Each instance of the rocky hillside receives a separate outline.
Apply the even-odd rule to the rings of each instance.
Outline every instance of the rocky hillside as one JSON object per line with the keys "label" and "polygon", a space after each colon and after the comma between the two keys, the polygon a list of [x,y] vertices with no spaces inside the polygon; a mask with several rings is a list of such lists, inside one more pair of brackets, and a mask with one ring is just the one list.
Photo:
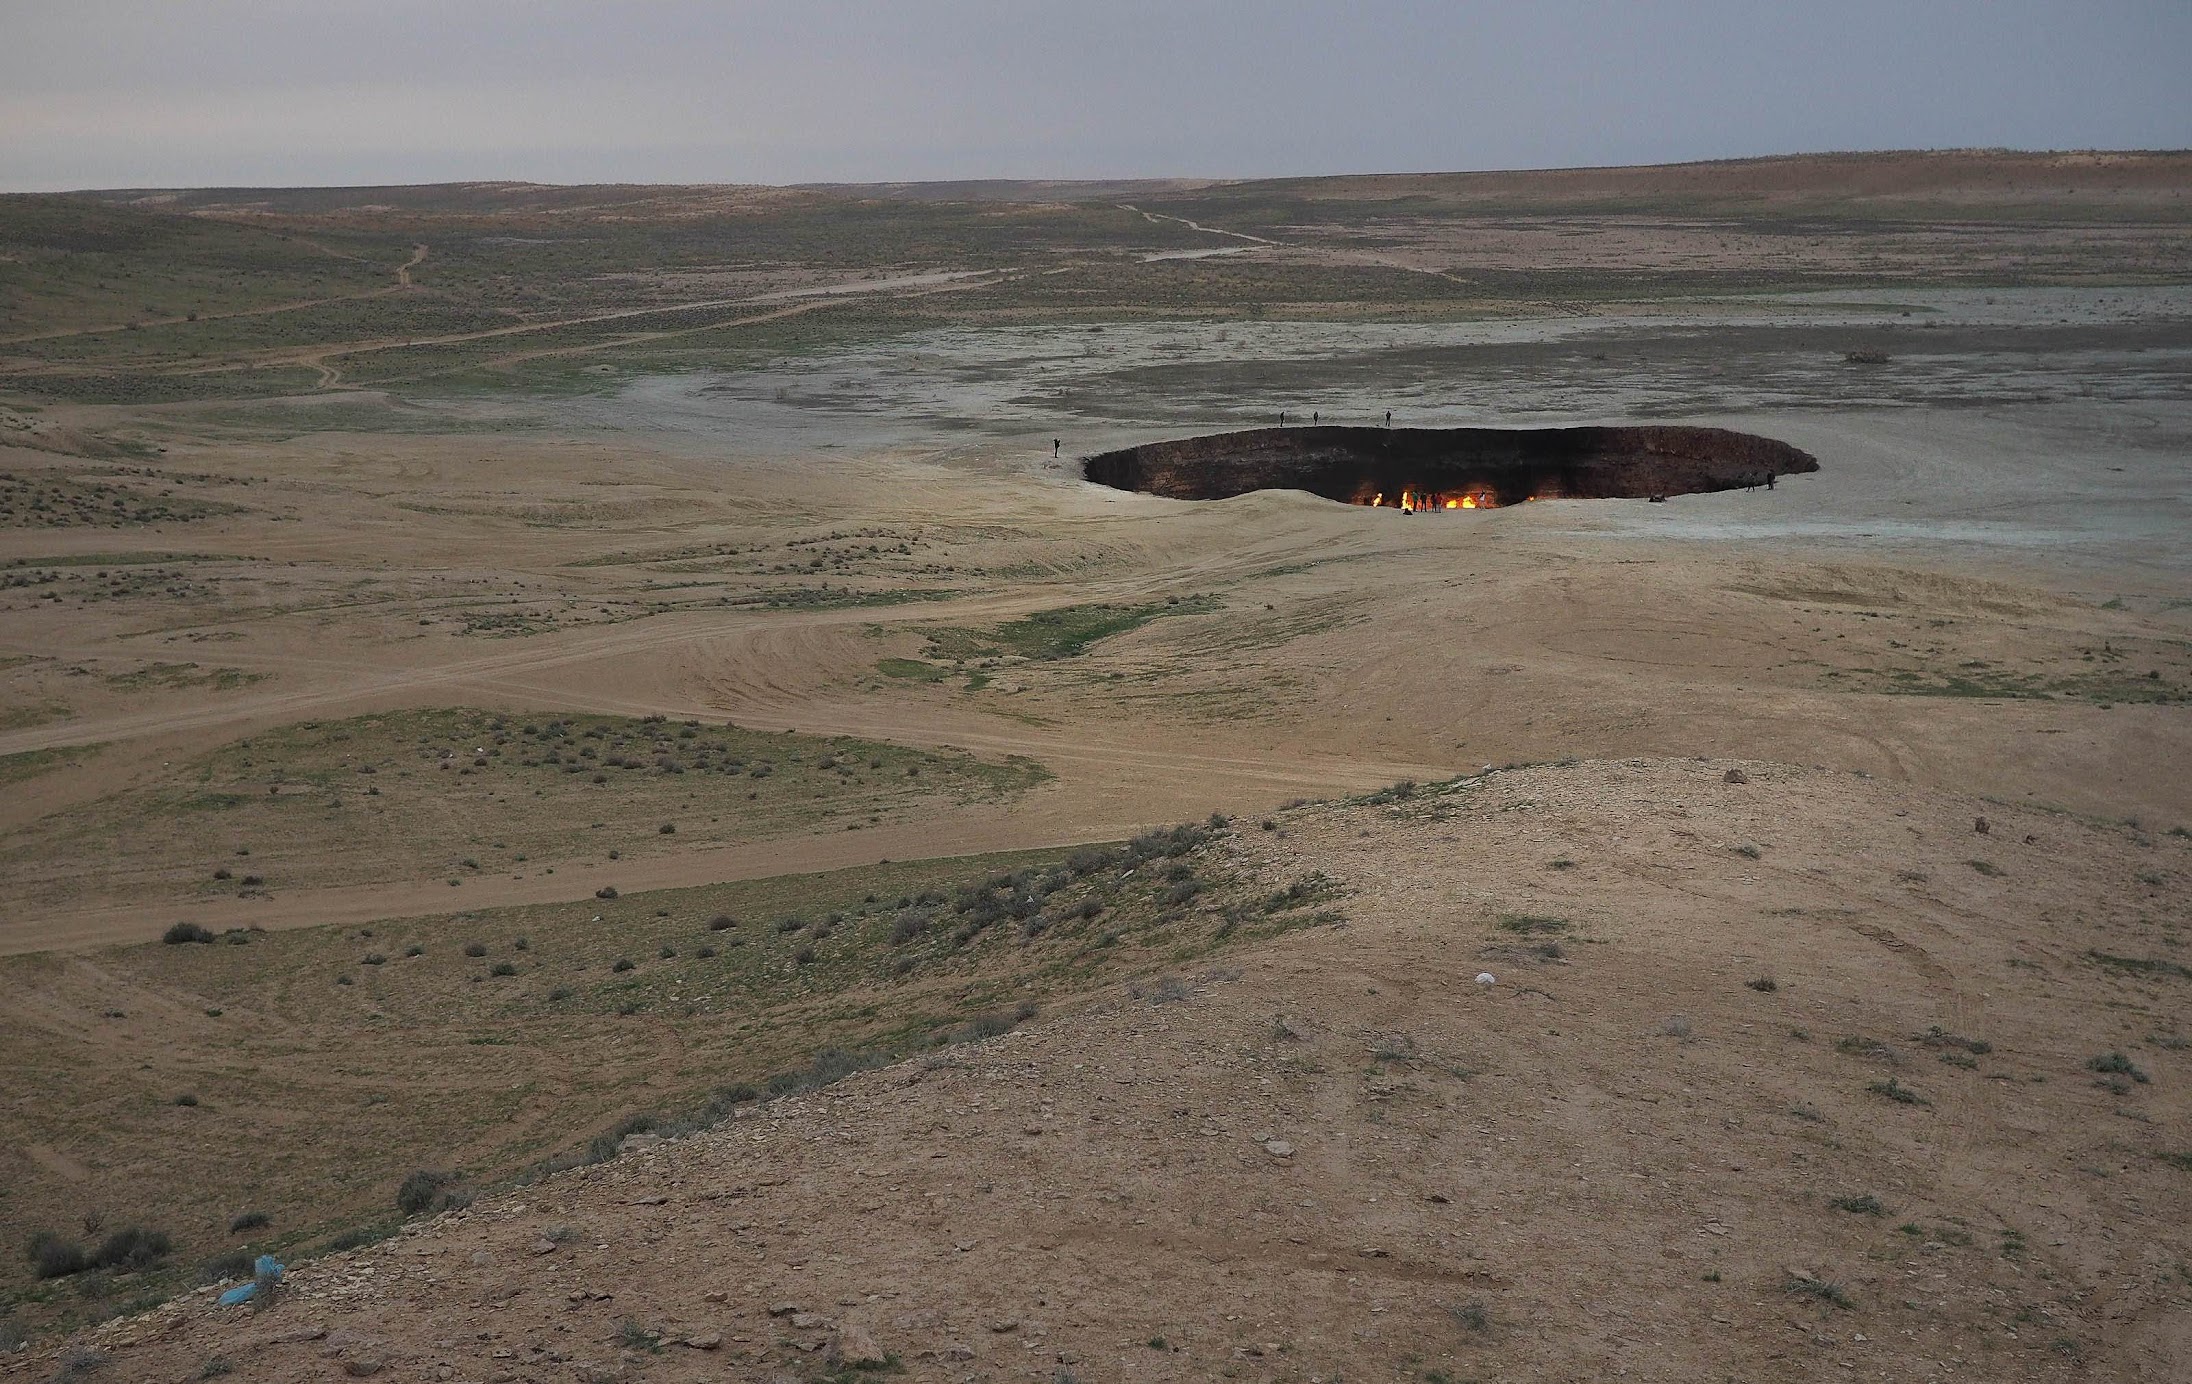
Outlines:
{"label": "rocky hillside", "polygon": [[1791,766],[1634,760],[1498,771],[1245,822],[1209,847],[1276,890],[1321,873],[1343,917],[1062,1006],[1020,1030],[767,1104],[686,1140],[630,1143],[621,1155],[411,1226],[391,1241],[297,1267],[265,1311],[215,1307],[209,1290],[77,1340],[6,1357],[0,1377],[36,1379],[774,1380],[890,1373],[932,1380],[1746,1379],[2172,1379],[2192,1355],[2192,1071],[2185,837]]}

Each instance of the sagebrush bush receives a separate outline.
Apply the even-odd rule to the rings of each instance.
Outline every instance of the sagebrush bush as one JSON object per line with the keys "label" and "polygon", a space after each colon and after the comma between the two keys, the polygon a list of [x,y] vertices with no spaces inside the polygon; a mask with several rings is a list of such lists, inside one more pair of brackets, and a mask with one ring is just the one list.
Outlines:
{"label": "sagebrush bush", "polygon": [[1891,1076],[1884,1082],[1870,1083],[1866,1089],[1900,1104],[1913,1105],[1926,1105],[1931,1103],[1909,1087],[1901,1085],[1897,1079]]}
{"label": "sagebrush bush", "polygon": [[168,945],[193,944],[209,944],[215,940],[215,935],[209,930],[195,923],[178,922],[165,931],[161,940]]}
{"label": "sagebrush bush", "polygon": [[1010,1015],[1000,1012],[991,1012],[976,1016],[958,1029],[951,1037],[954,1042],[975,1042],[1009,1033],[1016,1024]]}
{"label": "sagebrush bush", "polygon": [[156,1266],[172,1250],[172,1239],[167,1233],[133,1225],[117,1231],[105,1239],[92,1256],[95,1263],[105,1268],[141,1271]]}
{"label": "sagebrush bush", "polygon": [[1110,849],[1098,847],[1084,847],[1074,851],[1067,856],[1064,867],[1077,877],[1084,877],[1105,871],[1119,862],[1119,852]]}
{"label": "sagebrush bush", "polygon": [[395,1198],[397,1208],[407,1215],[416,1215],[434,1208],[445,1200],[446,1190],[455,1180],[455,1174],[445,1171],[420,1169],[407,1176],[400,1185]]}
{"label": "sagebrush bush", "polygon": [[364,1247],[388,1238],[389,1233],[385,1228],[374,1226],[363,1226],[344,1231],[331,1238],[322,1249],[329,1253],[337,1253]]}
{"label": "sagebrush bush", "polygon": [[615,1157],[624,1139],[633,1134],[652,1133],[656,1128],[656,1119],[650,1114],[641,1114],[629,1118],[590,1141],[587,1151],[587,1161],[595,1163],[605,1162]]}
{"label": "sagebrush bush", "polygon": [[65,1277],[80,1272],[90,1266],[90,1258],[81,1245],[49,1232],[42,1232],[32,1235],[28,1248],[28,1256],[35,1278],[46,1279]]}
{"label": "sagebrush bush", "polygon": [[2088,1069],[2097,1073],[2127,1075],[2136,1083],[2145,1084],[2150,1081],[2149,1075],[2135,1064],[2120,1051],[2113,1051],[2089,1059],[2086,1065]]}
{"label": "sagebrush bush", "polygon": [[1192,994],[1191,988],[1182,978],[1167,976],[1159,979],[1146,991],[1146,996],[1152,1004],[1180,1003],[1189,999]]}

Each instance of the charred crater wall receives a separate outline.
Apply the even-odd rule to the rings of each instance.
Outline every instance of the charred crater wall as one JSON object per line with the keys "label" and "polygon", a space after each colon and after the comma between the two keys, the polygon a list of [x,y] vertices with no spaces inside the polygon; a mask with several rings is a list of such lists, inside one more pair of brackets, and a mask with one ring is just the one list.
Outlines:
{"label": "charred crater wall", "polygon": [[1669,425],[1561,427],[1536,429],[1475,428],[1420,429],[1332,426],[1263,428],[1151,443],[1090,456],[1083,463],[1084,478],[1106,486],[1181,499],[1222,499],[1262,489],[1298,489],[1338,501],[1367,505],[1381,495],[1391,504],[1404,492],[1446,496],[1469,495],[1495,506],[1539,498],[1642,498],[1723,490],[1765,483],[1774,476],[1817,471],[1817,459],[1793,446],[1765,437],[1719,428]]}

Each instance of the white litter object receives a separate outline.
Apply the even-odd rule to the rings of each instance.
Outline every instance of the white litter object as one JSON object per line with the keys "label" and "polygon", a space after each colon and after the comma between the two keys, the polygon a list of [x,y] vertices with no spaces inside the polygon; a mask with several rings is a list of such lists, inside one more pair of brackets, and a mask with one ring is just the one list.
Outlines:
{"label": "white litter object", "polygon": [[1478,974],[1475,979],[1477,984],[1485,986],[1489,986],[1496,983],[1496,978],[1492,973],[1486,972]]}

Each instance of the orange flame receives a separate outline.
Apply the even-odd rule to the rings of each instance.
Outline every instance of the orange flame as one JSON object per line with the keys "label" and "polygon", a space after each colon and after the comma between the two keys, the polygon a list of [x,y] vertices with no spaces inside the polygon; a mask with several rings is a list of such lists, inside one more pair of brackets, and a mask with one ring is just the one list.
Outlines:
{"label": "orange flame", "polygon": [[1422,513],[1440,511],[1491,509],[1499,503],[1491,492],[1467,492],[1455,495],[1431,491],[1418,491],[1409,486],[1389,503],[1385,492],[1376,492],[1366,499],[1357,498],[1354,502],[1368,507],[1397,508],[1406,513]]}

